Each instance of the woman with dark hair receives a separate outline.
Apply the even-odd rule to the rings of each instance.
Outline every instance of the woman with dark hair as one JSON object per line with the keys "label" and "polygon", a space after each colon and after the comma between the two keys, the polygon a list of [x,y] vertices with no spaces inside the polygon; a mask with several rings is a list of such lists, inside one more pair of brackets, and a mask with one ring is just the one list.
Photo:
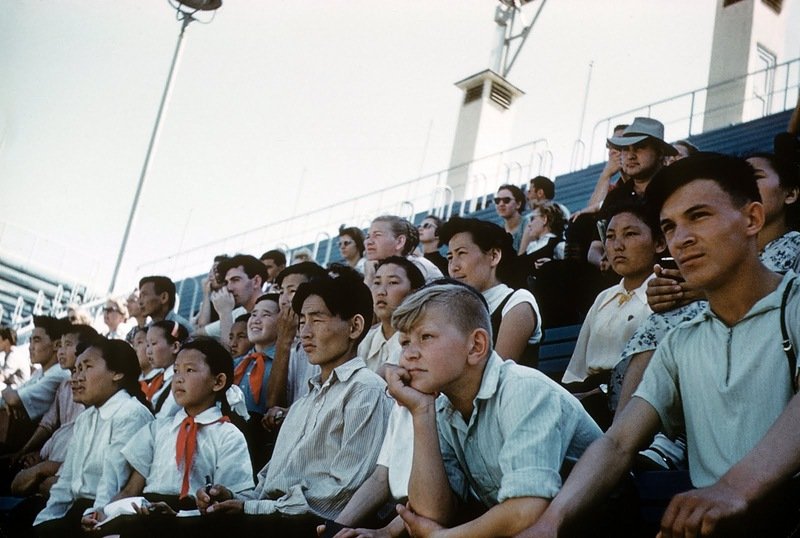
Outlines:
{"label": "woman with dark hair", "polygon": [[526,207],[526,197],[522,190],[515,185],[505,184],[499,187],[495,196],[494,201],[497,214],[503,219],[505,231],[512,235],[513,248],[516,253],[519,250],[524,230],[522,214]]}
{"label": "woman with dark hair", "polygon": [[483,295],[489,307],[492,323],[494,348],[502,358],[514,360],[524,365],[535,366],[538,362],[538,345],[542,334],[538,304],[532,294],[525,289],[513,289],[514,281],[518,277],[517,258],[510,235],[496,224],[477,219],[453,217],[439,229],[441,241],[448,244],[449,273],[451,277],[473,287]]}
{"label": "woman with dark hair", "polygon": [[339,230],[338,237],[338,248],[344,262],[351,267],[363,274],[366,260],[364,256],[365,251],[364,236],[361,230],[356,227],[346,227],[342,226]]}
{"label": "woman with dark hair", "polygon": [[37,517],[34,523],[38,536],[77,536],[81,534],[81,517],[88,508],[101,509],[120,490],[130,476],[130,470],[121,456],[121,450],[140,429],[153,419],[139,386],[140,369],[135,351],[125,341],[100,338],[79,349],[73,381],[74,400],[87,407],[75,421],[73,439],[57,481],[51,489],[47,505]]}

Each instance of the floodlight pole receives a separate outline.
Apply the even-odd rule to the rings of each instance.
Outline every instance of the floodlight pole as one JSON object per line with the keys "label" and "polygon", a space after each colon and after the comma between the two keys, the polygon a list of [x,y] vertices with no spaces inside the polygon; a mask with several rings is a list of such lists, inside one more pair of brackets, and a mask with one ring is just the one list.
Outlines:
{"label": "floodlight pole", "polygon": [[194,19],[191,14],[180,11],[181,17],[181,27],[168,75],[158,110],[155,122],[140,175],[123,237],[108,291],[112,293],[115,287],[128,242],[133,222],[138,209],[140,197],[149,167],[156,141],[160,132],[162,116],[169,96],[174,78],[176,65],[182,49],[184,33],[187,27]]}

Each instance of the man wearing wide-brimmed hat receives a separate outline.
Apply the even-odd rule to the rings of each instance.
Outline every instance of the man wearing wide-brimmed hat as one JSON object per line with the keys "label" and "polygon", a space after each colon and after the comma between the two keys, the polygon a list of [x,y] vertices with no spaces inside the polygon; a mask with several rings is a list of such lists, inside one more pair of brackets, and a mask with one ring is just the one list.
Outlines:
{"label": "man wearing wide-brimmed hat", "polygon": [[664,141],[664,127],[662,123],[655,119],[643,117],[636,117],[632,123],[618,136],[607,138],[608,144],[621,152],[621,163],[623,174],[629,178],[624,184],[618,184],[616,188],[607,195],[604,205],[615,202],[630,196],[643,196],[645,190],[651,179],[664,165],[664,157],[677,154],[676,149]]}

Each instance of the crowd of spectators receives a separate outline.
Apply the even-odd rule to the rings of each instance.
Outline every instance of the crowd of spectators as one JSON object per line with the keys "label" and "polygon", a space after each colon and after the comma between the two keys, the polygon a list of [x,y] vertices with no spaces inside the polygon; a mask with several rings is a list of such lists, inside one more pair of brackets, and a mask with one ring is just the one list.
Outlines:
{"label": "crowd of spectators", "polygon": [[[555,182],[539,175],[523,187],[503,183],[493,197],[499,224],[475,218],[425,216],[418,225],[392,214],[375,217],[366,230],[342,225],[338,233],[340,261],[322,268],[309,249],[216,255],[203,282],[202,304],[189,321],[176,313],[176,284],[166,275],[143,275],[129,296],[108,297],[97,320],[75,304],[64,319],[35,315],[26,357],[12,328],[0,327],[0,489],[0,531],[10,536],[204,536],[258,534],[273,536],[620,536],[791,535],[800,521],[800,443],[796,349],[800,342],[800,285],[794,274],[800,264],[798,109],[772,153],[731,156],[704,152],[685,140],[669,145],[659,120],[638,117],[615,128],[608,140],[608,158],[586,207],[572,213],[558,201]],[[581,325],[571,360],[557,380],[536,369],[547,327]],[[631,483],[651,471],[688,475],[688,481],[664,480],[667,497],[655,519],[644,516]]]}

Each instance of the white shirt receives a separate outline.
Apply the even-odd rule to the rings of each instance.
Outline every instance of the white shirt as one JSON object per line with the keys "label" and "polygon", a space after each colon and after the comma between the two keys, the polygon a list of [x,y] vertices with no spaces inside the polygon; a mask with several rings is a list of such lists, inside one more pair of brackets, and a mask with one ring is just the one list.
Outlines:
{"label": "white shirt", "polygon": [[389,487],[392,497],[397,500],[408,498],[408,484],[411,473],[411,468],[413,460],[413,417],[407,408],[395,403],[390,416],[385,437],[377,460],[376,465],[381,465],[388,468],[388,477]]}
{"label": "white shirt", "polygon": [[[216,423],[223,415],[215,405],[197,415],[195,421],[199,426],[197,436],[197,447],[191,465],[189,480],[189,493],[193,495],[198,489],[206,484],[206,477],[211,477],[211,483],[223,484],[233,492],[240,492],[254,487],[253,472],[244,435],[230,422]],[[180,495],[183,478],[183,468],[176,465],[176,445],[180,425],[187,415],[184,409],[180,409],[173,417],[158,418],[143,427],[127,444],[122,450],[122,455],[132,468],[145,477],[146,483],[143,492],[167,495]]]}
{"label": "white shirt", "polygon": [[31,366],[30,361],[26,354],[18,350],[15,346],[11,346],[9,352],[4,354],[3,358],[0,362],[2,366],[0,369],[0,390],[10,387],[15,390],[31,377]]}
{"label": "white shirt", "polygon": [[309,392],[309,380],[321,373],[320,367],[310,363],[306,354],[301,345],[299,339],[296,339],[290,351],[287,378],[287,405],[289,406]]}
{"label": "white shirt", "polygon": [[38,370],[31,376],[29,380],[18,389],[18,395],[30,419],[35,421],[42,417],[49,408],[53,401],[57,390],[62,381],[71,377],[70,371],[62,368],[57,363],[44,372]]}
{"label": "white shirt", "polygon": [[638,328],[652,312],[647,302],[646,292],[647,282],[655,275],[650,275],[639,287],[629,292],[623,287],[622,282],[603,291],[597,296],[582,325],[574,351],[562,380],[565,383],[579,382],[587,378],[590,370],[611,370],[622,358],[621,354],[627,342]]}
{"label": "white shirt", "polygon": [[152,415],[148,409],[124,390],[119,390],[100,407],[88,408],[76,418],[72,443],[68,449],[66,459],[59,472],[57,482],[53,485],[47,505],[37,516],[34,525],[64,516],[77,499],[95,499],[94,509],[102,508],[122,489],[130,475],[130,470],[121,454],[122,448],[143,426],[152,420]]}
{"label": "white shirt", "polygon": [[[519,304],[524,303],[528,303],[533,310],[536,316],[537,324],[528,341],[531,345],[540,342],[542,337],[541,320],[541,316],[538,305],[535,298],[528,290],[522,289],[517,289],[509,300],[505,305],[501,313],[501,319],[512,309]],[[482,293],[488,305],[490,314],[494,312],[507,295],[512,292],[512,288],[504,284],[500,284],[486,290]]]}
{"label": "white shirt", "polygon": [[399,343],[399,332],[395,332],[394,335],[387,340],[384,336],[380,323],[370,328],[364,340],[358,345],[358,356],[363,358],[368,368],[372,371],[377,373],[380,367],[386,363],[396,365],[399,363],[400,354],[402,350]]}

